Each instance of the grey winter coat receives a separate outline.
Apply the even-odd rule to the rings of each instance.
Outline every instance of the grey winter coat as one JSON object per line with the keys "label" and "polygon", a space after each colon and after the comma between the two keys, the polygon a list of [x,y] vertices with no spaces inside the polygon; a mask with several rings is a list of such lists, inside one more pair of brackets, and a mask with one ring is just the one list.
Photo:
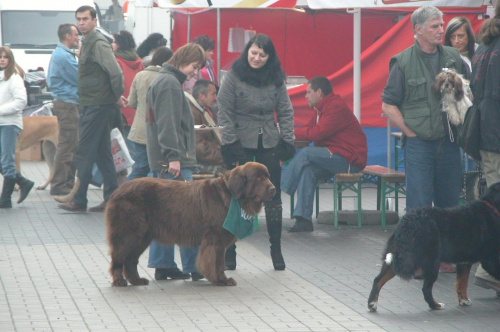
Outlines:
{"label": "grey winter coat", "polygon": [[189,103],[184,95],[181,84],[186,80],[186,75],[181,72],[175,67],[165,63],[162,68],[152,83],[147,94],[147,103],[154,111],[154,123],[150,124],[146,123],[148,161],[152,171],[158,171],[162,168],[158,165],[160,161],[167,162],[180,161],[181,168],[188,168],[193,167],[197,164],[196,159],[196,147],[195,140],[194,123]]}
{"label": "grey winter coat", "polygon": [[[293,108],[285,84],[278,87],[273,84],[262,87],[256,87],[241,81],[231,69],[225,77],[218,95],[218,125],[224,127],[221,131],[223,145],[232,143],[239,139],[244,148],[257,149],[259,133],[262,133],[263,148],[274,148],[281,137],[289,144],[294,144],[294,129]],[[275,112],[279,125],[279,129],[275,119]]]}

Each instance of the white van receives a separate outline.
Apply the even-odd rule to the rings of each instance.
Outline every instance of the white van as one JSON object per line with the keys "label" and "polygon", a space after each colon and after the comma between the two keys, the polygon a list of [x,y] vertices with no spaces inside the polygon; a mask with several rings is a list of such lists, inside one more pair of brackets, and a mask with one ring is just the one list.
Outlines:
{"label": "white van", "polygon": [[59,40],[57,35],[57,31],[60,24],[67,23],[76,24],[75,13],[76,9],[83,5],[87,5],[95,7],[92,0],[52,0],[48,1],[38,0],[0,0],[0,45],[7,46],[12,49],[16,61],[25,71],[34,70],[41,68],[47,72],[51,54]]}

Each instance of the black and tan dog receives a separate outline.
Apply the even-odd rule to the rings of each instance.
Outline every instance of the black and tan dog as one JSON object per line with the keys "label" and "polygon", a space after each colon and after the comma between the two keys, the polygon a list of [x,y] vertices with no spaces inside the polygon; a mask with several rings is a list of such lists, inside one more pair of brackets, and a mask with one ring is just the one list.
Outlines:
{"label": "black and tan dog", "polygon": [[444,309],[444,304],[438,302],[433,298],[432,291],[433,284],[437,279],[441,262],[457,264],[457,277],[455,286],[459,304],[466,306],[471,305],[467,292],[468,280],[472,263],[481,262],[483,268],[495,278],[500,279],[500,183],[496,183],[488,188],[484,196],[479,200],[474,200],[468,204],[446,209],[433,207],[421,208],[411,211],[404,216],[389,239],[383,257],[383,265],[380,273],[374,280],[372,289],[368,301],[368,308],[372,311],[376,311],[380,291],[384,284],[396,275],[405,280],[409,280],[419,268],[423,271],[424,281],[422,290],[425,300],[432,309]]}

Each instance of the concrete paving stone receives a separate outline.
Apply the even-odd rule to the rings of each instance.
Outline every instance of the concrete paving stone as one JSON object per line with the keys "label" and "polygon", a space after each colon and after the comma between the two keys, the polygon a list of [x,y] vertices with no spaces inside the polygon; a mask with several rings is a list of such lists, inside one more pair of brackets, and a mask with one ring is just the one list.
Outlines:
{"label": "concrete paving stone", "polygon": [[[281,272],[274,271],[269,254],[269,244],[263,212],[259,216],[259,228],[254,235],[238,243],[238,269],[226,273],[238,281],[237,287],[214,287],[207,282],[175,281],[157,282],[153,280],[154,270],[147,268],[147,250],[139,259],[139,273],[151,281],[149,286],[119,288],[110,287],[109,262],[103,214],[81,213],[75,214],[62,212],[47,192],[33,191],[22,205],[0,212],[0,308],[8,312],[3,325],[13,331],[15,322],[26,322],[25,316],[47,324],[60,314],[62,318],[49,328],[53,331],[142,331],[293,331],[298,328],[307,331],[424,331],[435,325],[439,331],[487,331],[496,329],[500,302],[493,292],[481,289],[470,282],[469,291],[474,306],[468,308],[458,307],[454,292],[454,275],[440,275],[434,287],[435,297],[447,304],[445,311],[430,312],[422,296],[420,282],[403,283],[395,278],[382,289],[378,313],[370,313],[365,306],[373,279],[380,270],[380,255],[392,231],[382,231],[379,226],[365,226],[361,229],[336,230],[330,225],[318,224],[314,219],[315,231],[311,233],[295,234],[283,231],[281,244],[288,270]],[[48,174],[43,162],[23,162],[23,174],[40,183]],[[331,189],[320,191],[320,211],[332,210]],[[363,209],[374,208],[375,189],[366,187],[363,191]],[[283,193],[284,229],[294,224],[289,215],[289,196]],[[101,202],[102,190],[91,187],[88,194],[90,206]],[[68,327],[64,322],[83,324]],[[177,250],[176,261],[181,263]]]}

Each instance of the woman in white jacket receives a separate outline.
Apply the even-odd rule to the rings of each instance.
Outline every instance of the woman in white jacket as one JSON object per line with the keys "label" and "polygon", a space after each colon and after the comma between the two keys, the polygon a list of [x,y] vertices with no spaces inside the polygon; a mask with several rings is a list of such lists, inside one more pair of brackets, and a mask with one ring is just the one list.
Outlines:
{"label": "woman in white jacket", "polygon": [[15,62],[13,54],[9,47],[4,46],[0,46],[0,163],[1,169],[0,171],[3,175],[3,186],[0,198],[0,208],[12,208],[11,197],[16,182],[20,187],[20,197],[17,203],[21,203],[26,198],[34,183],[21,176],[16,170],[15,163],[15,152],[18,136],[23,127],[22,118],[22,111],[27,102],[27,95],[23,80],[24,72]]}

